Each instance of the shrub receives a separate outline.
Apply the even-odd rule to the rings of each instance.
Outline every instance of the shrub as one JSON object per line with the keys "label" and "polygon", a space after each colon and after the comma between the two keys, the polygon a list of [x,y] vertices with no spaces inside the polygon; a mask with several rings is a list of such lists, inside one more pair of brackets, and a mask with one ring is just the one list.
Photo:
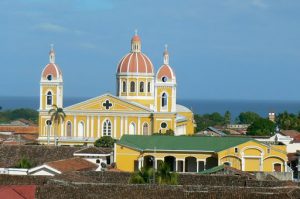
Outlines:
{"label": "shrub", "polygon": [[31,161],[27,158],[26,157],[22,157],[18,162],[16,166],[16,168],[21,168],[28,169],[32,167],[33,165]]}
{"label": "shrub", "polygon": [[104,136],[99,139],[95,141],[94,146],[99,147],[113,148],[115,140],[112,137],[108,136]]}

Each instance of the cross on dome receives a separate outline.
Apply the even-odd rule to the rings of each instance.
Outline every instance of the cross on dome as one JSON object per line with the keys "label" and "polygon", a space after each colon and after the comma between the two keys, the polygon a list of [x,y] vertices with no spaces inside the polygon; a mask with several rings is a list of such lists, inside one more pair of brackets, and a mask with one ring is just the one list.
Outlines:
{"label": "cross on dome", "polygon": [[168,50],[168,46],[169,45],[165,44],[165,49],[163,55],[163,62],[165,65],[169,65],[169,57]]}
{"label": "cross on dome", "polygon": [[132,38],[131,43],[131,52],[141,52],[141,41],[139,35],[138,37],[138,32],[136,28],[135,30],[135,34]]}
{"label": "cross on dome", "polygon": [[50,63],[54,64],[55,62],[55,57],[54,44],[50,44],[50,48],[49,59]]}

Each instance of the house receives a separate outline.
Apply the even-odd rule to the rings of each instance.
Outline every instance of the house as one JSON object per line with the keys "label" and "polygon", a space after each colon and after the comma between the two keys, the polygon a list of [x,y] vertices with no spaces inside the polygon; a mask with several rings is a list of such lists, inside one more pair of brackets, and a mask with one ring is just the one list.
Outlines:
{"label": "house", "polygon": [[287,171],[287,159],[286,146],[282,145],[267,145],[251,138],[245,137],[219,137],[205,136],[201,137],[195,136],[149,136],[127,135],[123,135],[121,139],[115,144],[115,161],[119,170],[131,172],[137,170],[144,166],[157,168],[163,161],[170,165],[172,171],[181,172],[199,172],[219,165],[226,164],[234,168],[244,171],[263,171],[270,172],[275,171],[282,172]]}
{"label": "house", "polygon": [[40,166],[38,166],[28,170],[28,175],[34,175],[53,176],[59,174],[66,173],[64,172],[81,171],[94,171],[100,166],[96,164],[82,158],[75,158],[77,157],[73,158],[61,160],[56,161],[48,162]]}
{"label": "house", "polygon": [[112,163],[113,157],[113,153],[111,148],[106,148],[92,147],[88,147],[79,150],[74,153],[74,157],[79,157],[96,164],[101,165],[101,163],[106,163],[104,164],[109,165]]}
{"label": "house", "polygon": [[213,127],[209,127],[204,130],[200,132],[196,133],[197,135],[212,136],[225,136],[227,135],[223,132]]}

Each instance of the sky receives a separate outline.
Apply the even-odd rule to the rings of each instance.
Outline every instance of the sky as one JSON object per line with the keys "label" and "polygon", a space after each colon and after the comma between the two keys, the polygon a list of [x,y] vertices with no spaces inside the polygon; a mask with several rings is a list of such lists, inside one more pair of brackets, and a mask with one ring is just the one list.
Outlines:
{"label": "sky", "polygon": [[0,0],[0,55],[1,63],[0,96],[39,96],[39,83],[42,70],[49,61],[48,54],[52,43],[56,52],[56,62],[63,72],[65,97],[94,97],[107,92],[115,94],[115,79],[117,64],[122,57],[130,51],[130,41],[136,28],[142,41],[142,50],[151,60],[156,70],[163,64],[162,56],[164,45],[168,44],[170,63],[177,75],[177,94],[179,99],[250,100],[300,100],[300,0],[294,0],[147,0]]}

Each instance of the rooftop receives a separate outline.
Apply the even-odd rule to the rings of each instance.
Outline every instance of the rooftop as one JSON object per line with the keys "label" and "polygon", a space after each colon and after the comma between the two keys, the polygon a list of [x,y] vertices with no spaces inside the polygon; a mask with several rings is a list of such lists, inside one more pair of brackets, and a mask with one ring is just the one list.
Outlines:
{"label": "rooftop", "polygon": [[71,159],[67,159],[55,161],[44,163],[47,165],[61,172],[81,171],[85,171],[96,170],[98,167],[98,165],[81,158],[69,158]]}
{"label": "rooftop", "polygon": [[206,137],[192,136],[159,136],[157,135],[153,136],[131,135],[123,135],[121,139],[117,143],[120,145],[125,146],[136,149],[140,151],[155,151],[153,150],[160,151],[197,151],[218,152],[230,148],[249,141],[253,140],[255,139],[244,137],[212,137],[204,136]]}

